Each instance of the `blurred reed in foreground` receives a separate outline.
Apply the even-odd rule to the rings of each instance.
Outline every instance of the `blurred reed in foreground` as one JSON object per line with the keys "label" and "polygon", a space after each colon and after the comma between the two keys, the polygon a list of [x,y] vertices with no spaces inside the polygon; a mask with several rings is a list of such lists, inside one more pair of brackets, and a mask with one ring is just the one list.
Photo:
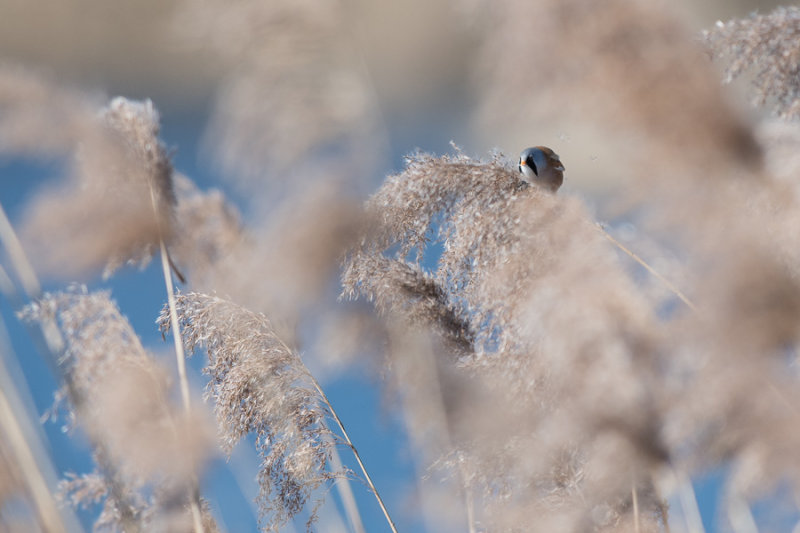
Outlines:
{"label": "blurred reed in foreground", "polygon": [[[455,147],[449,156],[415,152],[369,196],[362,192],[385,152],[386,133],[377,112],[380,103],[353,37],[360,13],[338,2],[209,2],[181,4],[181,40],[208,45],[229,64],[206,141],[230,179],[251,201],[238,209],[218,190],[204,190],[173,170],[153,103],[114,98],[108,104],[22,68],[0,70],[0,148],[5,154],[54,158],[65,174],[35,194],[17,225],[23,247],[11,228],[0,228],[6,252],[0,286],[40,343],[61,385],[56,401],[88,436],[96,464],[94,473],[64,472],[63,497],[78,505],[100,504],[96,530],[210,532],[221,528],[219,502],[204,498],[205,461],[251,438],[259,460],[257,501],[263,530],[279,531],[302,519],[310,531],[335,486],[352,530],[364,530],[347,480],[363,480],[393,530],[400,513],[419,511],[431,531],[702,531],[690,480],[715,468],[726,472],[720,507],[734,531],[752,531],[766,519],[749,511],[753,502],[776,501],[800,488],[797,351],[800,318],[798,160],[797,9],[788,8],[718,25],[697,39],[665,4],[626,0],[597,4],[583,0],[471,2],[452,6],[475,40],[473,123],[482,133],[564,121],[594,132],[603,156],[596,169],[621,178],[607,207],[625,222],[600,229],[587,202],[568,188],[555,196],[521,180],[513,159],[499,152],[478,159]],[[361,367],[374,369],[389,404],[405,423],[417,472],[417,510],[384,499],[358,449],[369,444],[351,441],[316,369],[348,371]],[[170,296],[158,326],[174,337],[179,370],[185,350],[206,358],[204,402],[180,370],[175,380],[143,345],[108,293],[77,286],[45,295],[25,280],[109,276],[125,264],[144,264],[160,247]],[[54,523],[47,503],[15,466],[20,447],[10,445],[11,412],[0,430],[0,522],[21,499],[38,525]],[[755,68],[755,102],[774,106],[778,118],[749,121],[722,85],[708,54],[722,61],[728,79]],[[187,290],[173,291],[167,262],[188,276]],[[182,409],[172,399],[180,388]]]}

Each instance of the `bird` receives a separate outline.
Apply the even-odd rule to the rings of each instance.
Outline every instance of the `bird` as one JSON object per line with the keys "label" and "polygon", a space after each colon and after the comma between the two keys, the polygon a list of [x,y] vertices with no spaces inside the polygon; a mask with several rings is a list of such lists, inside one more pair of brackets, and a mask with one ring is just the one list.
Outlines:
{"label": "bird", "polygon": [[541,146],[527,148],[521,152],[518,166],[520,173],[524,176],[523,180],[529,183],[534,183],[550,192],[555,193],[563,183],[563,173],[565,168],[559,157],[551,148]]}

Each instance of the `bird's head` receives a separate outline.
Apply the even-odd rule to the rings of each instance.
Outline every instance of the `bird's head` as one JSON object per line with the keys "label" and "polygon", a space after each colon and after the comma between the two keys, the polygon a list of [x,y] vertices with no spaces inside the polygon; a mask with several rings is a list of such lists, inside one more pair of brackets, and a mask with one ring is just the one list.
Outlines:
{"label": "bird's head", "polygon": [[552,192],[556,192],[563,182],[563,174],[565,167],[561,162],[559,157],[552,149],[542,146],[538,146],[525,149],[521,152],[519,162],[519,171],[523,174],[525,181],[536,184]]}

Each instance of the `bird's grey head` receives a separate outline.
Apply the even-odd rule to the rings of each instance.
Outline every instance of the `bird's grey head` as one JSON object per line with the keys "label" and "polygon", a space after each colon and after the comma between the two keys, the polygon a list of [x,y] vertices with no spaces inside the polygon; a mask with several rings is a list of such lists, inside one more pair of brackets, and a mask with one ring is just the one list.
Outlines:
{"label": "bird's grey head", "polygon": [[530,183],[534,183],[552,192],[556,192],[563,182],[563,173],[565,169],[558,156],[552,149],[542,146],[538,146],[524,149],[520,155],[519,166],[519,170],[524,176],[524,180]]}

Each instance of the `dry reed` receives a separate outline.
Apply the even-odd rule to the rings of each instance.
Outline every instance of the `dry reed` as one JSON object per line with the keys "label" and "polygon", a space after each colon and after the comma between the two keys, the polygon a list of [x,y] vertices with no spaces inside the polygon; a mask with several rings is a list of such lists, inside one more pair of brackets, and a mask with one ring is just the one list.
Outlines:
{"label": "dry reed", "polygon": [[[315,370],[347,363],[378,370],[388,401],[406,424],[429,530],[670,532],[685,517],[688,531],[703,530],[690,480],[714,468],[727,472],[720,498],[732,527],[747,530],[763,518],[748,509],[754,500],[800,489],[797,352],[800,297],[798,150],[797,8],[727,22],[694,37],[669,5],[641,0],[452,2],[474,40],[470,77],[476,105],[472,118],[483,136],[564,122],[597,132],[597,175],[622,178],[610,194],[620,222],[599,227],[585,199],[568,191],[573,164],[565,158],[567,190],[556,195],[521,180],[514,159],[496,151],[481,160],[455,147],[449,156],[415,152],[369,196],[359,194],[385,147],[378,100],[352,34],[362,21],[358,12],[339,2],[223,2],[181,3],[180,39],[213,52],[226,66],[206,143],[250,202],[239,211],[220,190],[201,191],[189,177],[174,174],[153,103],[114,98],[107,105],[22,68],[0,70],[0,151],[56,159],[64,169],[63,178],[37,191],[19,225],[24,248],[5,223],[0,236],[16,271],[2,279],[8,298],[27,292],[22,318],[40,325],[63,388],[58,397],[91,442],[97,471],[65,474],[64,495],[76,505],[100,504],[96,530],[216,530],[214,501],[203,500],[202,468],[215,447],[202,406],[210,405],[223,454],[250,437],[258,454],[260,527],[278,531],[300,516],[312,530],[329,488],[339,479],[361,477],[375,494],[391,529],[400,503],[383,500],[357,450],[370,443],[351,442]],[[157,320],[163,333],[179,325],[178,346],[207,355],[204,403],[187,401],[189,382],[183,379],[184,408],[174,406],[172,379],[141,342],[108,294],[79,287],[41,295],[23,255],[30,251],[42,272],[73,278],[147,261],[158,245],[167,245],[190,284],[187,292],[169,290],[175,305]],[[757,106],[773,106],[777,119],[748,119],[719,79],[706,51],[724,64],[726,81],[753,71]],[[27,489],[4,441],[0,442],[0,508]],[[361,472],[337,465],[330,454],[343,446],[352,449]]]}

